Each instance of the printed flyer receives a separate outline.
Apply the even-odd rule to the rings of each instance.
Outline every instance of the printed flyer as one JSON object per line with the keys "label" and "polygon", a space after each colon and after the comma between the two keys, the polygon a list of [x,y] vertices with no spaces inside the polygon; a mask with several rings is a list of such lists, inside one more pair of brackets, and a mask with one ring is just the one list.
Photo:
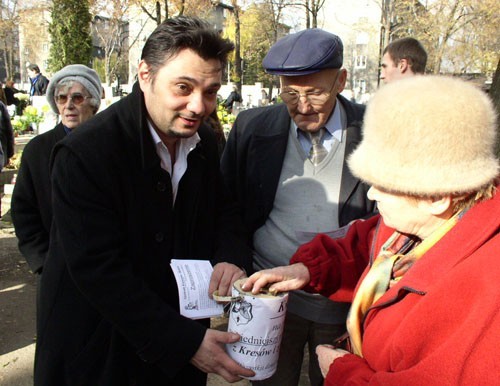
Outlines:
{"label": "printed flyer", "polygon": [[171,259],[171,266],[177,282],[179,297],[181,315],[193,319],[209,318],[223,314],[223,305],[218,303],[209,297],[208,291],[210,279],[213,269],[211,263],[207,260],[185,260]]}

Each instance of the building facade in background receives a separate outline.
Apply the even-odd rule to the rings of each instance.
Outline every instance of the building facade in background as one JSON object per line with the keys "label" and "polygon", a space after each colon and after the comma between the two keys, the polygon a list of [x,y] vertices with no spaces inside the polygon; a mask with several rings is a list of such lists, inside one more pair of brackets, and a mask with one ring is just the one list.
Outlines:
{"label": "building facade in background", "polygon": [[[379,86],[381,51],[390,41],[399,37],[411,35],[404,18],[394,12],[396,0],[327,0],[318,14],[318,27],[338,35],[344,43],[344,66],[349,73],[347,85],[343,94],[350,99],[365,103]],[[99,73],[103,81],[110,86],[120,84],[128,91],[131,84],[136,80],[137,68],[145,41],[157,25],[156,21],[138,5],[130,5],[119,18],[102,15],[96,16],[93,20],[92,33],[94,62],[93,66]],[[0,80],[5,81],[7,67],[13,68],[13,78],[22,87],[28,84],[26,66],[32,63],[37,63],[44,74],[50,77],[47,67],[50,44],[48,28],[50,21],[50,0],[18,0],[18,9],[19,19],[18,28],[12,35],[13,64],[5,65],[6,55],[0,55]],[[203,17],[213,24],[215,29],[222,33],[226,27],[229,18],[234,9],[227,1],[211,1]],[[283,20],[287,32],[290,25],[293,33],[303,28],[305,24],[304,7],[286,8],[287,20]],[[242,84],[260,81],[265,84],[269,83],[256,74],[255,65],[249,69],[245,67],[247,60],[242,56]],[[428,12],[427,3],[415,1],[414,11],[419,12]],[[450,65],[441,72],[450,73],[454,72]],[[230,85],[230,70],[225,81]],[[106,76],[111,69],[112,76]],[[446,58],[441,62],[446,65]],[[273,87],[280,87],[276,82]]]}

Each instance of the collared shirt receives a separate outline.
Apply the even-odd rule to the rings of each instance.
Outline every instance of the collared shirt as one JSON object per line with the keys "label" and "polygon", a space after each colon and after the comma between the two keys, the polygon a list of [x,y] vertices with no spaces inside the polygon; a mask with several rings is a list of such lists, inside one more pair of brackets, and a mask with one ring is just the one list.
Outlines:
{"label": "collared shirt", "polygon": [[171,156],[166,146],[162,141],[149,120],[148,121],[148,126],[154,142],[157,154],[161,161],[161,167],[170,174],[173,194],[173,201],[175,201],[179,183],[187,168],[187,158],[190,152],[195,149],[200,140],[201,140],[197,132],[192,136],[188,138],[181,138],[176,144],[176,160],[172,168]]}
{"label": "collared shirt", "polygon": [[[342,143],[342,132],[343,128],[341,109],[340,103],[337,98],[334,110],[330,117],[325,125],[325,133],[322,139],[322,143],[326,150],[330,151],[335,140]],[[312,144],[310,138],[306,133],[299,129],[293,120],[291,120],[292,128],[296,131],[298,139],[305,153],[309,154]]]}

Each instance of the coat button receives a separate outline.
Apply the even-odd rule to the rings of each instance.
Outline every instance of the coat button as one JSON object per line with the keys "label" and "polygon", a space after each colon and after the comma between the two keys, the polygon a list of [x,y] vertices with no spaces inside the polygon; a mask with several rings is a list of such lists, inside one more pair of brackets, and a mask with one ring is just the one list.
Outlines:
{"label": "coat button", "polygon": [[161,242],[164,241],[164,236],[163,232],[157,232],[155,235],[155,239],[157,242]]}
{"label": "coat button", "polygon": [[164,192],[166,189],[166,184],[164,182],[160,181],[157,184],[157,190],[161,192]]}

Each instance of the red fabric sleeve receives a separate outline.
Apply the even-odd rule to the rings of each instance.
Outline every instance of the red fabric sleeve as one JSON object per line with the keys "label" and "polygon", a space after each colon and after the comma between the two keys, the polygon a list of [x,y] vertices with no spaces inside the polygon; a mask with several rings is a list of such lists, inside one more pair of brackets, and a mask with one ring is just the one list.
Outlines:
{"label": "red fabric sleeve", "polygon": [[291,258],[290,264],[299,263],[305,264],[309,270],[311,276],[311,280],[308,286],[304,288],[306,291],[319,293],[335,301],[346,302],[351,302],[354,290],[359,279],[368,264],[371,244],[374,232],[381,216],[377,215],[367,220],[358,220],[352,223],[345,237],[341,239],[333,239],[323,234],[319,234],[310,242],[301,246]]}
{"label": "red fabric sleeve", "polygon": [[[333,386],[355,384],[359,385],[363,384],[364,385],[370,382],[374,374],[374,370],[372,370],[364,359],[354,354],[348,354],[335,360],[331,365],[324,382],[324,386]],[[346,378],[339,380],[339,375],[346,375]],[[355,381],[350,377],[355,373]],[[336,364],[332,369],[334,363]]]}

